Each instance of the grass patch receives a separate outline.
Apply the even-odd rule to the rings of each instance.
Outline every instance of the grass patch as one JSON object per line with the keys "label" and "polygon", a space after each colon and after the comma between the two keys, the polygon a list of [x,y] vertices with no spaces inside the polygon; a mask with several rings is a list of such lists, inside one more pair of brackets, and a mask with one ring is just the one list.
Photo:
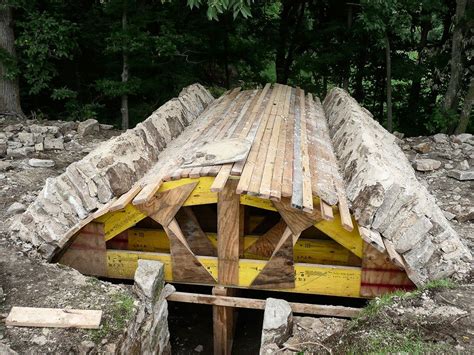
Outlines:
{"label": "grass patch", "polygon": [[441,280],[436,280],[428,282],[425,286],[420,289],[421,292],[427,290],[431,290],[438,289],[436,290],[443,289],[452,289],[458,286],[458,284],[454,281],[450,279],[439,279]]}
{"label": "grass patch", "polygon": [[125,327],[127,322],[133,313],[134,305],[134,301],[131,296],[124,294],[114,294],[111,298],[112,307],[106,318],[104,316],[101,327],[90,331],[90,339],[97,344],[104,338],[109,336],[114,333],[122,331]]}
{"label": "grass patch", "polygon": [[408,299],[416,297],[420,295],[424,292],[428,290],[433,290],[450,289],[454,288],[458,286],[456,282],[450,279],[441,279],[429,282],[421,288],[408,292],[400,290],[390,293],[385,294],[370,301],[367,306],[363,309],[358,318],[370,318],[374,316],[383,308],[391,305],[397,300],[404,299]]}
{"label": "grass patch", "polygon": [[348,350],[348,354],[395,354],[399,353],[412,354],[424,354],[431,353],[436,354],[449,352],[450,348],[447,344],[440,344],[424,341],[421,336],[421,335],[414,331],[409,330],[404,332],[398,333],[393,331],[383,330],[374,330],[364,337],[364,341],[362,342],[357,341],[351,344]]}

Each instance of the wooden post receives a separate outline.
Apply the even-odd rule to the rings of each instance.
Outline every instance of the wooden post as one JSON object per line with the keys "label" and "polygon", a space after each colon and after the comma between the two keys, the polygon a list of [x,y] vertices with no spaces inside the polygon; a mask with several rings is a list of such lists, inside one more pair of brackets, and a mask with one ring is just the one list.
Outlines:
{"label": "wooden post", "polygon": [[237,180],[229,180],[222,191],[218,195],[218,214],[217,219],[218,230],[217,243],[218,265],[218,283],[222,285],[233,285],[237,286],[239,282],[239,268],[240,240],[240,196],[236,194]]}
{"label": "wooden post", "polygon": [[[235,310],[233,307],[213,306],[213,325],[214,347],[214,355],[230,355],[232,352],[234,330]],[[233,296],[234,290],[220,286],[217,286],[212,288],[212,294],[215,296]]]}
{"label": "wooden post", "polygon": [[[236,192],[238,180],[229,180],[218,196],[218,214],[217,218],[218,230],[217,243],[218,265],[218,283],[222,285],[239,285],[239,257],[243,247],[241,242],[243,229],[241,224],[242,210],[240,206],[240,197]],[[235,315],[235,310],[231,307],[213,306],[214,348],[214,354],[221,355],[231,354],[233,339]],[[233,296],[233,290],[219,286],[213,288],[213,295],[226,296]]]}

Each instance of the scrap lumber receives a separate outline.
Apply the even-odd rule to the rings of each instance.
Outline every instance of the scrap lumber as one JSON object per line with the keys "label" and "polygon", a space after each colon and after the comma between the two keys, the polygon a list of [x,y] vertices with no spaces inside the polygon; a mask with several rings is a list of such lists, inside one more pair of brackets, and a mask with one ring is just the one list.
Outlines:
{"label": "scrap lumber", "polygon": [[91,310],[46,308],[26,307],[18,307],[14,306],[11,310],[5,321],[5,326],[32,327],[41,327],[70,328],[99,329],[102,315],[102,310]]}

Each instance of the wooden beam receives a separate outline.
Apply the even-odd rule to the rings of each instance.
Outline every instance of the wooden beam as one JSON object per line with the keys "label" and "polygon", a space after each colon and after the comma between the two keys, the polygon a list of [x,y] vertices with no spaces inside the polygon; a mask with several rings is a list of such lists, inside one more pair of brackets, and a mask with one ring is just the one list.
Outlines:
{"label": "wooden beam", "polygon": [[[266,301],[261,299],[224,296],[179,292],[175,292],[167,297],[167,300],[173,302],[178,302],[228,307],[250,309],[255,309],[264,310]],[[355,317],[360,313],[361,309],[350,307],[324,305],[301,303],[289,302],[291,308],[294,313],[323,316],[349,318]]]}
{"label": "wooden beam", "polygon": [[287,226],[283,232],[279,241],[274,250],[270,259],[262,270],[254,280],[250,286],[254,288],[270,288],[274,289],[283,288],[295,288],[295,278],[293,252],[293,241],[291,231]]}
{"label": "wooden beam", "polygon": [[285,221],[289,228],[290,228],[294,235],[299,235],[303,231],[318,221],[322,219],[320,212],[316,209],[311,213],[307,213],[296,209],[292,207],[292,203],[289,198],[282,198],[281,201],[272,201],[277,210]]}
{"label": "wooden beam", "polygon": [[44,327],[67,328],[98,329],[100,325],[102,314],[101,310],[60,309],[54,308],[17,307],[16,307],[15,305],[11,310],[5,321],[5,326]]}
{"label": "wooden beam", "polygon": [[[296,293],[314,294],[349,297],[360,297],[361,267],[353,267],[300,263],[295,263],[295,287],[291,289],[280,289],[274,291],[280,291]],[[166,282],[173,282],[172,265],[170,254],[116,250],[107,250],[107,275],[102,275],[106,277],[122,279],[133,279],[134,274],[138,264],[138,259],[157,260],[164,264],[164,275]],[[248,288],[257,275],[264,267],[267,262],[260,260],[239,259],[239,278],[237,287]],[[196,256],[200,263],[212,274],[214,278],[218,278],[218,265],[217,258],[213,257]],[[206,285],[198,282],[188,282]]]}
{"label": "wooden beam", "polygon": [[197,255],[210,256],[217,256],[216,250],[202,229],[194,213],[190,207],[182,207],[177,213],[175,217],[188,244],[193,253]]}
{"label": "wooden beam", "polygon": [[[233,340],[235,329],[235,311],[232,307],[218,306],[213,306],[213,333],[214,355],[232,355],[232,350]],[[221,286],[217,286],[212,289],[213,296],[232,296],[235,291]]]}
{"label": "wooden beam", "polygon": [[[333,240],[303,239],[299,238],[294,247],[294,258],[295,262],[301,262],[317,264],[355,266],[360,266],[360,259],[347,249]],[[133,251],[154,252],[165,253],[170,251],[170,247],[169,240],[164,230],[140,229],[133,228],[126,231],[123,239],[117,236],[109,242],[109,249],[123,249]],[[268,260],[281,236],[278,233],[272,246],[265,247],[265,251],[257,245],[256,250],[251,247],[265,236],[248,235],[244,236],[244,253],[243,258],[247,259]],[[206,233],[206,236],[214,248],[217,248],[217,237],[216,233]],[[188,242],[190,247],[196,255],[202,255],[194,251],[192,244]],[[90,251],[84,250],[85,254]],[[186,241],[188,239],[185,234]],[[274,233],[270,231],[267,233]]]}
{"label": "wooden beam", "polygon": [[217,222],[218,228],[218,238],[217,253],[219,261],[219,272],[218,280],[221,285],[238,285],[239,279],[239,269],[238,271],[240,247],[239,245],[240,235],[240,196],[236,194],[237,180],[229,180],[225,187],[218,195],[218,202],[217,206],[218,214],[218,218]]}
{"label": "wooden beam", "polygon": [[164,226],[168,226],[185,201],[189,196],[196,186],[198,182],[194,182],[185,185],[179,186],[173,189],[157,193],[154,197],[144,204],[138,205],[136,207],[151,218]]}
{"label": "wooden beam", "polygon": [[127,204],[124,209],[108,213],[94,220],[104,224],[104,238],[106,242],[122,232],[132,227],[137,223],[143,219],[147,217],[147,215],[131,204]]}
{"label": "wooden beam", "polygon": [[314,224],[315,227],[340,244],[345,247],[358,257],[362,258],[362,251],[363,241],[357,229],[355,228],[351,231],[349,231],[342,226],[341,221],[341,216],[338,214],[336,214],[333,221],[322,220]]}
{"label": "wooden beam", "polygon": [[176,221],[174,220],[168,227],[164,227],[170,241],[172,266],[173,279],[180,282],[194,282],[210,284],[215,283],[215,280],[205,267],[199,261],[191,250],[184,237]]}

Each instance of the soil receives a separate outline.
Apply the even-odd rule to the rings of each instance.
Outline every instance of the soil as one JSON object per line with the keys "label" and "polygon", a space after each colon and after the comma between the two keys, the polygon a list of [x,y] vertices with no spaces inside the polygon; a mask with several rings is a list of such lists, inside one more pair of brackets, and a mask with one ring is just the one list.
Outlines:
{"label": "soil", "polygon": [[[113,284],[84,276],[72,269],[58,265],[45,263],[30,250],[29,246],[17,241],[10,240],[7,234],[8,227],[16,216],[7,216],[7,210],[12,203],[19,202],[26,206],[34,200],[48,178],[61,174],[69,164],[80,159],[102,142],[121,132],[114,130],[97,132],[92,136],[80,138],[76,135],[65,144],[65,150],[30,153],[28,157],[0,160],[9,165],[4,171],[0,171],[0,243],[0,353],[6,352],[5,345],[20,354],[31,353],[82,353],[98,351],[102,352],[113,351],[116,342],[121,334],[128,315],[134,302],[130,286]],[[97,309],[103,311],[101,330],[42,328],[5,327],[4,320],[12,306],[61,308]],[[30,158],[54,160],[55,166],[51,168],[32,168],[27,163]],[[22,121],[23,125],[37,124],[42,125],[61,125],[60,121]],[[0,133],[8,125],[19,123],[21,121],[0,119]]]}
{"label": "soil", "polygon": [[437,288],[393,297],[386,302],[387,304],[376,311],[370,312],[365,311],[361,317],[351,322],[340,331],[334,334],[323,344],[334,353],[377,353],[381,352],[394,353],[461,353],[470,354],[474,353],[474,285],[469,283],[451,288]]}

